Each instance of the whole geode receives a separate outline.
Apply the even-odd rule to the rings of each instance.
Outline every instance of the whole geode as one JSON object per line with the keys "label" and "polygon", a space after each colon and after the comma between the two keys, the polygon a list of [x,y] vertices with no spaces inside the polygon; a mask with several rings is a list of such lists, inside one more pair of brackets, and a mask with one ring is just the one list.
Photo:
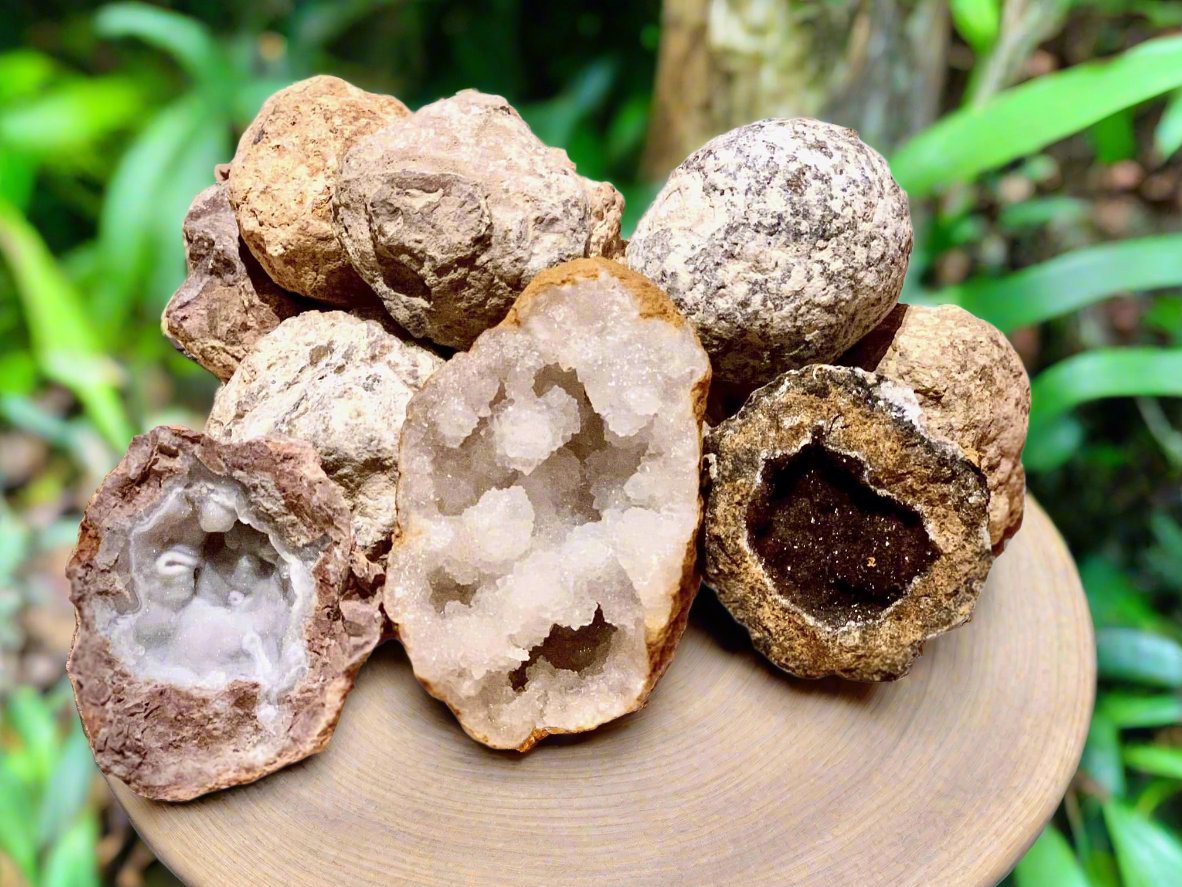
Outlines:
{"label": "whole geode", "polygon": [[350,516],[339,489],[326,477],[311,446],[297,441],[260,440],[225,445],[186,429],[163,426],[137,437],[86,508],[76,549],[67,570],[78,621],[68,667],[82,721],[100,768],[147,798],[176,801],[256,779],[321,750],[327,744],[355,674],[378,641],[382,623],[377,599],[353,580]]}
{"label": "whole geode", "polygon": [[227,184],[243,240],[272,279],[283,288],[319,301],[347,307],[371,297],[368,289],[355,272],[333,229],[330,205],[341,160],[348,148],[358,140],[411,113],[397,98],[365,92],[334,76],[317,76],[296,83],[271,95],[243,134],[229,168]]}
{"label": "whole geode", "polygon": [[1025,474],[1021,461],[1030,411],[1030,382],[1020,357],[1000,330],[955,305],[935,307],[900,305],[873,331],[839,361],[881,374],[915,390],[927,427],[959,445],[985,472],[990,492],[990,534],[995,551],[999,553],[1021,525],[1025,498]]}
{"label": "whole geode", "polygon": [[696,329],[711,357],[717,379],[753,389],[786,370],[814,363],[829,363],[877,325],[898,301],[913,243],[907,197],[893,179],[886,161],[850,130],[811,119],[766,119],[725,133],[700,148],[675,169],[639,223],[626,251],[626,263],[665,290]]}
{"label": "whole geode", "polygon": [[481,332],[499,322],[528,283],[538,273],[572,258],[617,255],[622,249],[619,233],[623,199],[613,186],[580,177],[564,151],[543,145],[505,99],[469,90],[426,106],[410,117],[357,142],[345,157],[332,203],[338,234],[358,272],[381,298],[394,318],[413,335],[453,348],[466,349]]}
{"label": "whole geode", "polygon": [[305,440],[315,447],[325,471],[341,488],[352,511],[356,544],[371,562],[375,577],[382,572],[395,520],[395,499],[399,477],[398,447],[408,401],[444,360],[429,350],[391,335],[373,320],[363,320],[341,311],[316,311],[290,318],[258,342],[232,377],[217,393],[204,431],[220,441],[241,441],[273,435]]}
{"label": "whole geode", "polygon": [[993,561],[987,525],[988,490],[981,471],[958,446],[925,429],[914,394],[894,382],[854,368],[815,366],[787,373],[754,393],[740,412],[707,435],[706,461],[709,486],[705,523],[705,578],[734,617],[747,628],[756,647],[776,665],[802,678],[836,675],[862,681],[892,680],[905,674],[926,640],[967,621]]}
{"label": "whole geode", "polygon": [[167,304],[161,319],[161,330],[181,352],[225,382],[255,342],[285,319],[313,306],[275,284],[257,262],[240,238],[237,222],[223,183],[204,188],[194,199],[182,224],[189,275]]}

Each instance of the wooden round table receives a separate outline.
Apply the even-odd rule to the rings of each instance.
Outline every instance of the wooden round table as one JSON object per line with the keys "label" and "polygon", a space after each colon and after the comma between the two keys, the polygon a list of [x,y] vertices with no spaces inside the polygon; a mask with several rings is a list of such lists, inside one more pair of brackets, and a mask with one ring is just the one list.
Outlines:
{"label": "wooden round table", "polygon": [[1094,695],[1093,632],[1077,573],[1059,536],[1039,506],[1030,501],[1025,526],[995,566],[972,623],[930,643],[910,675],[892,685],[794,681],[765,664],[709,593],[700,597],[678,655],[645,709],[586,736],[548,739],[527,756],[490,751],[467,738],[443,705],[421,692],[397,644],[386,645],[365,667],[326,752],[254,784],[179,805],[145,802],[117,783],[114,788],[140,833],[165,864],[192,887],[431,884],[544,885],[900,884],[985,885],[1000,880],[1037,836],[1067,787],[1082,751]]}

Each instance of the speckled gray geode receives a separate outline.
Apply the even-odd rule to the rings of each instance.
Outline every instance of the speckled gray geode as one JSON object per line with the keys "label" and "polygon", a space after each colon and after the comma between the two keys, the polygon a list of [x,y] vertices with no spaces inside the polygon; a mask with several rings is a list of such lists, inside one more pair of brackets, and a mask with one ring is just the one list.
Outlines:
{"label": "speckled gray geode", "polygon": [[225,382],[256,341],[288,318],[312,306],[274,283],[243,244],[224,183],[207,187],[195,197],[184,220],[183,229],[189,275],[167,304],[161,319],[162,331],[180,351]]}
{"label": "speckled gray geode", "polygon": [[400,433],[409,399],[443,361],[435,353],[389,334],[377,322],[363,320],[340,311],[306,313],[288,320],[258,342],[226,385],[217,392],[205,431],[218,440],[233,441],[276,435],[304,440],[315,446],[325,471],[342,489],[352,511],[357,544],[379,568],[394,526]]}
{"label": "speckled gray geode", "polygon": [[466,90],[451,98],[440,100],[358,142],[346,155],[332,200],[337,232],[359,274],[383,300],[392,316],[413,335],[450,347],[466,349],[481,332],[499,322],[535,274],[572,258],[617,255],[623,247],[618,235],[624,200],[612,185],[581,178],[563,151],[543,145],[504,98]]}
{"label": "speckled gray geode", "polygon": [[906,196],[892,178],[885,159],[844,128],[804,118],[762,120],[715,137],[676,168],[640,222],[626,252],[627,263],[663,288],[697,329],[720,380],[755,388],[787,369],[831,361],[880,322],[898,300],[913,240]]}
{"label": "speckled gray geode", "polygon": [[706,579],[730,612],[748,629],[756,647],[778,666],[800,677],[840,676],[857,680],[890,680],[905,674],[926,640],[967,621],[993,561],[987,522],[989,496],[983,473],[957,445],[925,429],[914,393],[890,380],[854,368],[815,366],[787,373],[754,393],[737,415],[717,426],[707,438],[708,493],[705,526]]}

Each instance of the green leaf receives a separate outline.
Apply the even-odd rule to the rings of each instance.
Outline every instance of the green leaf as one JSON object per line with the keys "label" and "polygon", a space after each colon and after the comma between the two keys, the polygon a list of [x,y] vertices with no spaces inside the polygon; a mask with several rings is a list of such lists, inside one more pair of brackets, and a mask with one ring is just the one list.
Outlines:
{"label": "green leaf", "polygon": [[1048,825],[1015,868],[1014,877],[1017,887],[1088,887],[1089,883],[1067,840],[1055,827]]}
{"label": "green leaf", "polygon": [[23,751],[30,763],[31,770],[30,775],[35,782],[41,783],[48,779],[58,756],[60,744],[57,727],[53,714],[37,691],[30,686],[20,686],[12,693],[5,711],[5,723],[20,739]]}
{"label": "green leaf", "polygon": [[1098,161],[1102,164],[1109,165],[1135,157],[1137,152],[1137,142],[1134,126],[1132,109],[1126,108],[1099,121],[1092,126],[1089,136]]}
{"label": "green leaf", "polygon": [[1161,628],[1170,624],[1156,612],[1146,594],[1130,580],[1127,572],[1105,555],[1092,554],[1083,558],[1078,566],[1094,621],[1099,627],[1120,626],[1148,629]]}
{"label": "green leaf", "polygon": [[1025,448],[1023,452],[1023,462],[1028,471],[1034,472],[1050,470],[1063,464],[1079,451],[1086,437],[1086,432],[1077,418],[1071,415],[1063,415],[1051,421],[1037,424],[1029,429]]}
{"label": "green leaf", "polygon": [[1182,748],[1148,744],[1125,746],[1123,757],[1127,765],[1132,768],[1145,773],[1182,781]]}
{"label": "green leaf", "polygon": [[57,840],[75,820],[84,807],[97,771],[89,744],[76,717],[49,781],[42,803],[38,820],[38,844],[43,847]]}
{"label": "green leaf", "polygon": [[1000,27],[1000,0],[950,0],[950,9],[956,30],[976,53],[981,54],[987,52],[997,39]]}
{"label": "green leaf", "polygon": [[34,100],[21,103],[0,110],[0,141],[4,149],[25,152],[44,161],[76,165],[79,154],[93,149],[97,143],[112,133],[129,127],[142,117],[145,105],[141,88],[128,78],[106,77],[75,80],[40,95]]}
{"label": "green leaf", "polygon": [[50,850],[46,859],[40,887],[100,887],[97,859],[97,845],[99,834],[97,819],[93,814],[89,814],[76,821]]}
{"label": "green leaf", "polygon": [[48,85],[58,71],[58,64],[50,57],[34,50],[26,49],[14,49],[0,54],[0,106],[8,104],[14,101],[37,95]]}
{"label": "green leaf", "polygon": [[1118,294],[1182,285],[1182,234],[1170,234],[1115,242],[1079,249],[999,278],[975,278],[960,284],[935,291],[930,297],[930,302],[957,304],[1005,331],[1050,320]]}
{"label": "green leaf", "polygon": [[1101,678],[1148,686],[1168,688],[1182,688],[1182,645],[1170,638],[1140,630],[1125,628],[1104,628],[1096,632],[1098,673]]}
{"label": "green leaf", "polygon": [[1123,109],[1182,86],[1182,35],[1146,41],[1113,59],[1087,63],[1040,77],[1000,93],[984,104],[955,111],[907,142],[895,155],[891,164],[896,178],[913,199],[925,197],[942,186],[971,179],[981,173],[1022,157],[1075,133]]}
{"label": "green leaf", "polygon": [[25,319],[38,361],[45,375],[72,390],[95,425],[116,450],[123,450],[133,433],[116,389],[118,370],[102,353],[92,333],[91,323],[79,296],[36,231],[14,207],[0,200],[0,254],[7,260],[23,305]]}
{"label": "green leaf", "polygon": [[99,9],[95,16],[95,27],[98,34],[105,37],[134,37],[169,54],[185,70],[195,83],[212,86],[226,84],[231,80],[227,61],[211,33],[201,22],[180,13],[137,2],[110,4]]}
{"label": "green leaf", "polygon": [[1182,695],[1148,695],[1109,691],[1101,695],[1098,706],[1117,727],[1122,729],[1163,727],[1182,724]]}
{"label": "green leaf", "polygon": [[1110,796],[1123,796],[1126,788],[1124,767],[1121,755],[1119,734],[1114,723],[1102,711],[1096,711],[1093,715],[1087,739],[1079,767],[1080,771],[1086,774]]}
{"label": "green leaf", "polygon": [[1163,159],[1170,159],[1182,146],[1182,90],[1177,90],[1169,97],[1154,134],[1155,147]]}
{"label": "green leaf", "polygon": [[26,880],[31,883],[36,883],[36,856],[35,809],[27,788],[23,781],[7,767],[0,766],[0,850],[15,862]]}
{"label": "green leaf", "polygon": [[[1131,396],[1182,396],[1182,348],[1138,348],[1097,349],[1070,357],[1043,371],[1032,382],[1032,409],[1030,423],[1030,437],[1045,433],[1057,419],[1081,404],[1105,398]],[[1061,464],[1063,451],[1049,452],[1029,447],[1024,455],[1025,465],[1034,472],[1048,470]]]}
{"label": "green leaf", "polygon": [[1052,224],[1072,224],[1077,223],[1086,217],[1092,206],[1089,202],[1080,198],[1061,195],[1037,197],[1004,206],[999,212],[998,221],[1002,227],[1015,232],[1028,231]]}
{"label": "green leaf", "polygon": [[1180,887],[1182,883],[1182,846],[1176,837],[1163,827],[1118,801],[1111,801],[1103,806],[1104,817],[1114,846],[1121,875],[1125,887]]}

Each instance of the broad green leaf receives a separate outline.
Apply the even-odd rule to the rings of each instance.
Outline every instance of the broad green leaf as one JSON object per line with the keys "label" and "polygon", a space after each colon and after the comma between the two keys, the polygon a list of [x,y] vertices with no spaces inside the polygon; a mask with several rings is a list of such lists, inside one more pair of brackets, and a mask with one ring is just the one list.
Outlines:
{"label": "broad green leaf", "polygon": [[950,0],[950,9],[956,30],[977,54],[985,54],[997,39],[1000,27],[1000,0]]}
{"label": "broad green leaf", "polygon": [[5,201],[23,211],[28,206],[33,194],[38,164],[36,158],[16,150],[0,145],[0,199]]}
{"label": "broad green leaf", "polygon": [[956,304],[1006,331],[1060,317],[1117,294],[1169,287],[1182,286],[1182,234],[1169,234],[1103,244],[1070,252],[999,278],[978,278],[932,292],[930,302]]}
{"label": "broad green leaf", "polygon": [[1182,36],[1172,36],[1147,41],[1112,59],[1087,63],[1032,80],[999,93],[983,105],[959,109],[914,137],[895,154],[891,164],[896,178],[913,199],[925,197],[942,186],[971,179],[979,174],[1029,154],[1077,132],[1121,110],[1182,86]]}
{"label": "broad green leaf", "polygon": [[37,95],[49,84],[59,69],[57,62],[45,54],[29,49],[17,49],[0,53],[0,107],[16,100]]}
{"label": "broad green leaf", "polygon": [[98,34],[105,37],[134,37],[169,54],[185,70],[195,83],[211,86],[225,86],[231,81],[227,62],[211,32],[199,21],[177,12],[138,2],[110,4],[99,9],[95,16],[95,27]]}
{"label": "broad green leaf", "polygon": [[35,808],[26,786],[9,768],[0,767],[0,851],[14,861],[26,880],[32,883],[36,883],[36,855]]}
{"label": "broad green leaf", "polygon": [[[1073,356],[1057,363],[1041,373],[1032,381],[1032,409],[1030,423],[1031,437],[1043,432],[1057,419],[1081,404],[1106,398],[1130,396],[1182,396],[1182,348],[1137,348],[1098,349]],[[1025,465],[1033,471],[1049,470],[1062,463],[1034,448],[1028,448],[1024,456]]]}
{"label": "broad green leaf", "polygon": [[1124,887],[1182,887],[1182,843],[1167,829],[1118,801],[1112,801],[1104,805],[1104,817],[1114,846]]}
{"label": "broad green leaf", "polygon": [[1169,98],[1165,108],[1156,128],[1154,136],[1155,147],[1164,160],[1172,157],[1182,146],[1182,90],[1176,90]]}
{"label": "broad green leaf", "polygon": [[1182,724],[1182,694],[1162,694],[1148,695],[1109,691],[1101,695],[1098,706],[1117,727],[1122,729],[1163,727]]}
{"label": "broad green leaf", "polygon": [[33,771],[29,774],[38,783],[44,782],[52,772],[59,753],[60,743],[57,726],[53,714],[37,691],[30,686],[20,686],[12,694],[5,709],[4,724],[19,737],[24,754],[29,760]]}
{"label": "broad green leaf", "polygon": [[29,395],[35,387],[37,380],[37,366],[33,355],[27,350],[14,348],[7,353],[0,354],[0,395]]}
{"label": "broad green leaf", "polygon": [[1125,746],[1123,757],[1129,767],[1144,773],[1182,781],[1182,748],[1147,744]]}
{"label": "broad green leaf", "polygon": [[116,389],[118,370],[102,353],[92,332],[91,324],[81,299],[36,231],[14,207],[0,200],[0,253],[9,265],[24,309],[24,316],[37,359],[45,375],[72,390],[98,429],[116,450],[122,450],[133,433]]}
{"label": "broad green leaf", "polygon": [[1017,887],[1089,887],[1089,883],[1068,842],[1054,826],[1048,825],[1015,868],[1014,877]]}
{"label": "broad green leaf", "polygon": [[27,101],[0,110],[0,150],[15,150],[35,156],[44,161],[76,166],[78,154],[93,150],[97,143],[112,133],[129,127],[142,117],[145,105],[142,89],[126,77],[106,77],[73,80]]}
{"label": "broad green leaf", "polygon": [[1132,108],[1126,108],[1099,121],[1092,126],[1089,135],[1097,160],[1102,164],[1110,165],[1136,156],[1138,145],[1133,123]]}
{"label": "broad green leaf", "polygon": [[96,850],[99,834],[97,819],[94,814],[90,813],[76,821],[49,850],[39,887],[100,887]]}
{"label": "broad green leaf", "polygon": [[1012,231],[1026,231],[1054,223],[1076,223],[1085,218],[1092,206],[1088,201],[1079,198],[1061,195],[1034,198],[1005,206],[999,211],[998,222],[1002,227]]}
{"label": "broad green leaf", "polygon": [[1082,559],[1078,566],[1094,621],[1100,627],[1119,626],[1149,629],[1161,628],[1169,623],[1156,612],[1146,594],[1130,580],[1128,572],[1103,555],[1091,554]]}
{"label": "broad green leaf", "polygon": [[611,59],[604,59],[590,65],[576,76],[561,94],[552,99],[521,107],[521,114],[540,139],[547,144],[567,148],[579,121],[602,106],[616,78],[617,67]]}
{"label": "broad green leaf", "polygon": [[39,846],[44,847],[57,840],[68,827],[72,825],[85,804],[96,773],[95,763],[87,740],[76,717],[70,732],[63,746],[43,798],[37,825]]}
{"label": "broad green leaf", "polygon": [[1035,472],[1056,468],[1066,462],[1078,452],[1086,437],[1086,433],[1083,426],[1075,416],[1069,414],[1060,416],[1051,421],[1037,424],[1029,429],[1025,448],[1022,456],[1024,464],[1028,471]]}
{"label": "broad green leaf", "polygon": [[1119,734],[1114,723],[1101,711],[1095,711],[1079,766],[1080,771],[1086,774],[1110,796],[1122,796],[1126,788],[1124,767],[1121,755]]}
{"label": "broad green leaf", "polygon": [[1182,644],[1168,637],[1139,630],[1126,628],[1104,628],[1096,632],[1098,673],[1102,679],[1165,688],[1182,688]]}

